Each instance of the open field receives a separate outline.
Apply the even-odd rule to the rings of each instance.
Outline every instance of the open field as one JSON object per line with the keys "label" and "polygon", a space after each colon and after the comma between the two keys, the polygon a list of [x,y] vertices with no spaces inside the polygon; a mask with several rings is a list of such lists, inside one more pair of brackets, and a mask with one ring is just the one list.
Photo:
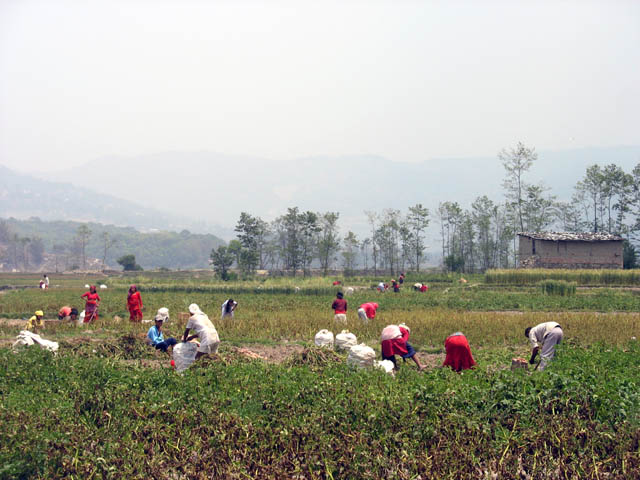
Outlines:
{"label": "open field", "polygon": [[[632,337],[640,337],[639,297],[632,291],[601,289],[578,290],[574,297],[545,296],[537,287],[508,288],[483,285],[459,286],[455,278],[439,281],[424,295],[405,288],[399,294],[374,292],[370,278],[346,284],[363,287],[347,297],[350,317],[346,326],[335,325],[330,307],[335,291],[329,279],[280,279],[222,285],[210,278],[176,277],[105,278],[92,282],[83,277],[52,278],[51,290],[12,290],[0,293],[0,362],[6,366],[0,378],[0,478],[422,478],[640,478],[640,348]],[[161,306],[169,307],[172,318],[165,328],[165,335],[180,336],[185,325],[176,318],[192,302],[198,303],[214,322],[223,343],[219,354],[178,376],[169,366],[170,357],[146,346],[142,340],[150,324],[130,324],[125,316],[126,284],[140,283],[147,319]],[[379,333],[386,324],[402,322],[411,326],[411,340],[428,369],[420,374],[411,363],[403,364],[395,379],[379,371],[359,371],[346,366],[346,355],[313,348],[313,335],[323,327],[336,333],[345,327],[379,352]],[[9,348],[24,318],[40,307],[51,320],[63,303],[82,307],[83,283],[105,283],[100,321],[84,328],[48,321],[44,337],[61,342],[58,356],[33,348],[14,354]],[[524,327],[550,320],[559,321],[566,335],[555,361],[543,372],[509,371],[512,356],[528,356],[529,348],[522,334]],[[479,367],[461,374],[438,368],[443,362],[443,338],[457,330],[465,332]],[[381,304],[376,319],[364,325],[357,320],[355,310],[365,300]],[[240,302],[235,319],[220,321],[220,304],[230,295]],[[244,348],[263,358],[250,359]],[[115,324],[114,314],[125,319]]]}

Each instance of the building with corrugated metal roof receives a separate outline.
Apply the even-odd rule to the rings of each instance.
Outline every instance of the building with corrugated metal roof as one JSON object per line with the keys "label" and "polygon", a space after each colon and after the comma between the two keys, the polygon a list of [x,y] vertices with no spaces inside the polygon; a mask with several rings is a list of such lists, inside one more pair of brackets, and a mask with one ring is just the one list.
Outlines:
{"label": "building with corrugated metal roof", "polygon": [[534,232],[518,232],[519,242],[519,268],[561,268],[576,269],[580,268],[593,269],[623,269],[623,237],[606,233]]}

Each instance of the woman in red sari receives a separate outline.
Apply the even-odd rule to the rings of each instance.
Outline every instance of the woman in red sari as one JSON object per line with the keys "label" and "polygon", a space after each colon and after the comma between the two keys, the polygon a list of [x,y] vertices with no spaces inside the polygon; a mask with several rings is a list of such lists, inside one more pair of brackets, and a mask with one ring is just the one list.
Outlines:
{"label": "woman in red sari", "polygon": [[127,301],[127,306],[130,313],[130,321],[135,322],[139,322],[143,319],[142,311],[143,305],[140,293],[137,289],[136,285],[131,285],[128,292]]}
{"label": "woman in red sari", "polygon": [[465,336],[461,332],[457,332],[446,338],[445,343],[446,357],[442,367],[449,366],[457,372],[467,369],[473,368],[476,364],[471,352],[469,344]]}
{"label": "woman in red sari", "polygon": [[85,311],[84,323],[90,323],[98,319],[98,307],[101,299],[97,292],[96,286],[92,284],[88,292],[84,293],[80,298],[86,298]]}

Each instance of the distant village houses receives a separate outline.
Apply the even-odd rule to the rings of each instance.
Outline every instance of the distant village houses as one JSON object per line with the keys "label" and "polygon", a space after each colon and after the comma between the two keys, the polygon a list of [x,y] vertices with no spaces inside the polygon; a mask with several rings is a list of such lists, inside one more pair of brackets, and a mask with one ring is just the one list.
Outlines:
{"label": "distant village houses", "polygon": [[623,238],[612,234],[602,233],[522,232],[518,233],[519,241],[519,268],[613,269],[623,269]]}

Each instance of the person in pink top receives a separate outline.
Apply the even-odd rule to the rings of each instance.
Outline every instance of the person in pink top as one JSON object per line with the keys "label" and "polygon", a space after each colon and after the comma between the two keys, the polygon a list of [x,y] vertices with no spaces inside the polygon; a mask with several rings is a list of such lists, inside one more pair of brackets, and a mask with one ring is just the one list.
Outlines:
{"label": "person in pink top", "polygon": [[360,319],[366,324],[370,319],[375,319],[376,313],[378,307],[378,303],[372,302],[368,302],[370,303],[365,303],[360,306],[357,311]]}

